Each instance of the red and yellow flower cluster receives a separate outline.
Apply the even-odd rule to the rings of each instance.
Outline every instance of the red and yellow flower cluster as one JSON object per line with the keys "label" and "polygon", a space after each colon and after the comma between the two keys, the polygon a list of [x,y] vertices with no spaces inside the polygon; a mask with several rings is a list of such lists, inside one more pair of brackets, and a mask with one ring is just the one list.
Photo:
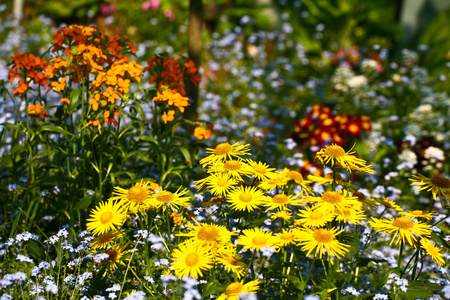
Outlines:
{"label": "red and yellow flower cluster", "polygon": [[360,136],[362,132],[371,130],[371,124],[368,116],[350,114],[348,115],[338,115],[333,112],[330,107],[323,105],[314,105],[310,113],[302,120],[295,123],[292,138],[300,143],[308,142],[310,146],[323,146],[330,143],[335,143],[341,146],[345,144],[346,140],[351,137],[356,137]]}
{"label": "red and yellow flower cluster", "polygon": [[199,81],[198,69],[193,61],[188,58],[183,56],[179,59],[156,55],[147,61],[148,66],[144,70],[149,70],[151,74],[149,82],[151,84],[155,84],[159,90],[162,86],[166,86],[176,91],[182,96],[186,95],[184,84],[184,79],[189,78],[196,87]]}

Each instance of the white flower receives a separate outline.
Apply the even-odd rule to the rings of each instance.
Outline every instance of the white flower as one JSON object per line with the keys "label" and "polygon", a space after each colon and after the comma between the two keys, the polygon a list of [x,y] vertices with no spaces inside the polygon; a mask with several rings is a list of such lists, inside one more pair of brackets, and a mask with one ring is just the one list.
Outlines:
{"label": "white flower", "polygon": [[434,158],[438,160],[443,160],[444,158],[444,153],[441,149],[436,147],[430,146],[425,151],[424,156],[427,160],[428,159]]}
{"label": "white flower", "polygon": [[354,76],[347,80],[347,85],[352,89],[360,89],[366,86],[367,86],[368,82],[366,77],[363,75],[357,75],[359,76]]}

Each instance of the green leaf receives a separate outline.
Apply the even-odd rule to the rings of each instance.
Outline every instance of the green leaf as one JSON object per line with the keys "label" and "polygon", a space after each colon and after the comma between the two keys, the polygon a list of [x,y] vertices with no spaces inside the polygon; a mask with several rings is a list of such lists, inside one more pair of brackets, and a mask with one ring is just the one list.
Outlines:
{"label": "green leaf", "polygon": [[349,251],[344,255],[348,258],[352,258],[357,254],[360,247],[360,238],[361,238],[360,234],[359,234],[342,233],[340,237],[340,241],[350,246]]}
{"label": "green leaf", "polygon": [[450,245],[443,239],[445,238],[443,238],[434,232],[432,232],[431,237],[432,240],[442,245],[448,249],[450,249]]}
{"label": "green leaf", "polygon": [[74,209],[77,210],[83,210],[88,208],[92,202],[94,198],[92,195],[87,195],[81,199],[75,204]]}
{"label": "green leaf", "polygon": [[65,130],[60,126],[48,125],[44,125],[41,127],[41,131],[49,131],[53,132],[60,133],[74,137],[75,135]]}
{"label": "green leaf", "polygon": [[73,60],[73,55],[69,57],[67,65],[67,68],[70,68],[72,64]]}
{"label": "green leaf", "polygon": [[186,162],[190,167],[192,165],[191,161],[192,162],[191,156],[188,150],[184,147],[178,147],[178,148],[184,157]]}
{"label": "green leaf", "polygon": [[13,147],[12,147],[10,152],[11,156],[13,154],[20,154],[22,152],[26,151],[26,147],[23,145],[17,145]]}
{"label": "green leaf", "polygon": [[144,136],[142,135],[138,137],[140,140],[153,143],[157,145],[159,145],[158,141],[153,137],[149,136]]}
{"label": "green leaf", "polygon": [[70,101],[70,111],[74,111],[76,110],[78,101],[81,94],[81,91],[79,90],[72,90],[69,97]]}
{"label": "green leaf", "polygon": [[289,275],[285,275],[285,277],[289,279],[293,284],[295,287],[302,291],[306,288],[306,284],[305,282],[300,280],[298,277]]}
{"label": "green leaf", "polygon": [[402,299],[409,299],[426,298],[433,297],[433,294],[422,282],[418,281],[410,281],[408,285],[407,291],[405,292],[400,293],[400,295]]}
{"label": "green leaf", "polygon": [[211,282],[208,282],[203,290],[202,297],[204,298],[210,295],[217,295],[225,290],[226,287],[221,286],[217,280],[215,280]]}
{"label": "green leaf", "polygon": [[35,155],[33,158],[36,159],[42,157],[49,156],[59,151],[56,149],[50,149],[45,151],[44,151]]}

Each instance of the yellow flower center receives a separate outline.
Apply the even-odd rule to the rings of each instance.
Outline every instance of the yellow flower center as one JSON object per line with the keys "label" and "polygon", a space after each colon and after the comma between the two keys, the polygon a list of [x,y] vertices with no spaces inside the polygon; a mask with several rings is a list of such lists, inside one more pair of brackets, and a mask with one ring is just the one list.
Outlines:
{"label": "yellow flower center", "polygon": [[420,216],[424,215],[424,212],[420,210],[415,210],[411,212],[413,215]]}
{"label": "yellow flower center", "polygon": [[252,200],[252,194],[248,193],[244,193],[239,195],[239,200],[243,202],[251,202]]}
{"label": "yellow flower center", "polygon": [[329,243],[333,241],[333,233],[325,229],[322,228],[317,230],[313,233],[313,238],[319,243]]}
{"label": "yellow flower center", "polygon": [[253,238],[252,241],[253,244],[259,246],[265,245],[267,241],[265,237],[263,236],[257,236]]}
{"label": "yellow flower center", "polygon": [[356,196],[357,197],[359,201],[364,202],[362,201],[366,200],[366,196],[361,192],[355,191],[352,196]]}
{"label": "yellow flower center", "polygon": [[224,164],[224,168],[227,170],[232,171],[240,170],[242,166],[240,162],[231,160],[232,161],[228,161]]}
{"label": "yellow flower center", "polygon": [[233,266],[237,266],[239,261],[234,257],[232,256],[230,257],[228,257],[227,260],[228,263]]}
{"label": "yellow flower center", "polygon": [[314,211],[316,212],[312,212],[309,217],[312,220],[319,220],[323,218],[323,213],[319,211]]}
{"label": "yellow flower center", "polygon": [[279,194],[274,196],[272,201],[275,203],[285,204],[289,202],[289,197],[284,194]]}
{"label": "yellow flower center", "polygon": [[303,177],[302,174],[296,171],[289,171],[287,175],[289,177],[296,181],[297,183],[301,183],[303,181]]}
{"label": "yellow flower center", "polygon": [[166,203],[170,203],[174,199],[174,195],[170,192],[166,192],[161,195],[158,195],[157,198],[158,201]]}
{"label": "yellow flower center", "polygon": [[147,191],[143,188],[139,186],[135,186],[131,188],[130,188],[128,192],[127,193],[127,199],[130,201],[137,203],[142,203],[146,200],[147,196]]}
{"label": "yellow flower center", "polygon": [[208,225],[199,229],[197,236],[199,240],[209,241],[213,241],[217,239],[219,236],[219,230],[215,227]]}
{"label": "yellow flower center", "polygon": [[197,265],[198,261],[199,261],[199,257],[197,253],[191,253],[187,255],[185,259],[185,262],[188,267],[191,267]]}
{"label": "yellow flower center", "polygon": [[401,229],[410,229],[414,227],[414,222],[408,218],[404,217],[400,217],[393,221],[392,225]]}
{"label": "yellow flower center", "polygon": [[330,145],[332,146],[328,146],[324,151],[325,155],[329,156],[333,158],[339,158],[345,156],[345,150],[341,147],[337,145]]}
{"label": "yellow flower center", "polygon": [[118,258],[118,253],[117,251],[113,249],[110,249],[107,251],[108,257],[109,260],[114,261]]}
{"label": "yellow flower center", "polygon": [[342,216],[346,217],[351,216],[351,212],[350,209],[346,208],[344,208],[340,210],[338,209],[335,210],[336,213],[341,215]]}
{"label": "yellow flower center", "polygon": [[105,243],[109,243],[115,236],[112,234],[106,234],[105,236],[101,237],[100,242],[100,243],[104,244]]}
{"label": "yellow flower center", "polygon": [[443,176],[438,174],[437,174],[433,176],[432,176],[430,180],[433,185],[440,188],[450,188],[450,180]]}
{"label": "yellow flower center", "polygon": [[[327,173],[324,177],[325,179],[332,180],[333,178],[333,174],[331,173]],[[337,173],[336,172],[336,176],[335,174],[336,181],[341,181],[343,179],[341,175]]]}
{"label": "yellow flower center", "polygon": [[228,143],[222,143],[218,145],[217,145],[214,151],[214,154],[220,156],[226,155],[231,153],[233,149],[231,145]]}
{"label": "yellow flower center", "polygon": [[292,233],[285,233],[281,235],[280,234],[280,239],[287,241],[290,241],[294,239],[294,234]]}
{"label": "yellow flower center", "polygon": [[255,165],[252,167],[255,171],[256,172],[260,174],[265,174],[267,172],[266,168],[260,165]]}
{"label": "yellow flower center", "polygon": [[226,294],[229,296],[234,296],[240,294],[243,290],[243,285],[239,282],[234,282],[227,286],[226,290]]}
{"label": "yellow flower center", "polygon": [[100,217],[100,221],[102,224],[106,224],[110,222],[113,218],[113,213],[108,211],[106,212],[104,212]]}
{"label": "yellow flower center", "polygon": [[339,192],[329,191],[323,194],[321,198],[323,202],[324,201],[333,204],[340,203],[342,200],[342,198]]}
{"label": "yellow flower center", "polygon": [[224,187],[228,185],[228,178],[220,177],[217,181],[217,185],[220,187]]}

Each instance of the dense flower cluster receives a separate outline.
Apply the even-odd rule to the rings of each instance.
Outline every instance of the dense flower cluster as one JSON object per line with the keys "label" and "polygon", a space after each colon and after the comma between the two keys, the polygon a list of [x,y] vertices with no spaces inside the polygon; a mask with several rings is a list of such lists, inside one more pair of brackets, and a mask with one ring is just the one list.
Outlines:
{"label": "dense flower cluster", "polygon": [[310,146],[323,146],[330,143],[335,143],[341,146],[351,137],[358,137],[363,133],[371,130],[371,124],[369,118],[366,116],[349,114],[347,115],[337,115],[329,106],[321,105],[314,105],[308,115],[303,119],[295,123],[292,138],[300,144],[306,141],[308,142]]}

